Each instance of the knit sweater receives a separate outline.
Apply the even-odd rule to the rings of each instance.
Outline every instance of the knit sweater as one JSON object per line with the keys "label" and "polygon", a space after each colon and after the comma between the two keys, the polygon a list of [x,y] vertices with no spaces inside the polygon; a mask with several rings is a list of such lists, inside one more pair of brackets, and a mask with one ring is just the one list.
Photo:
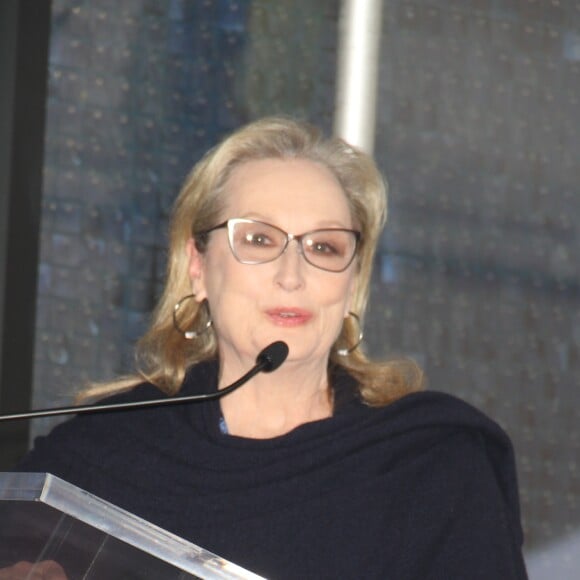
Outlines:
{"label": "knit sweater", "polygon": [[[33,450],[18,466],[21,471],[50,472],[254,572],[272,579],[344,578],[441,580],[462,579],[477,580],[526,579],[521,553],[522,535],[512,444],[499,426],[477,410],[450,395],[432,392],[412,393],[385,407],[371,409],[359,400],[353,378],[340,373],[332,379],[336,402],[333,417],[300,425],[289,433],[268,440],[225,435],[220,428],[221,415],[219,401],[78,416],[55,428],[48,436],[37,439]],[[186,376],[180,395],[209,392],[217,388],[218,364],[212,362],[195,365]],[[123,401],[159,398],[159,390],[145,383],[110,400]]]}

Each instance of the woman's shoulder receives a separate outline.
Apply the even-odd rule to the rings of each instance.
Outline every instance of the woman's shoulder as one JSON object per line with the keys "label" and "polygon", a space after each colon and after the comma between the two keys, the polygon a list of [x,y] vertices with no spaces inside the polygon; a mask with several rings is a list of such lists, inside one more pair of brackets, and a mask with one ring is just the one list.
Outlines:
{"label": "woman's shoulder", "polygon": [[124,381],[119,381],[121,386],[117,389],[105,393],[93,401],[96,408],[100,405],[131,403],[136,402],[167,398],[173,396],[188,395],[196,393],[204,393],[215,389],[217,382],[217,363],[214,359],[192,365],[188,370],[179,391],[173,395],[169,395],[160,387],[145,380],[137,380],[132,384],[123,385]]}
{"label": "woman's shoulder", "polygon": [[[94,442],[106,443],[123,441],[128,437],[133,438],[149,432],[164,433],[171,433],[181,421],[187,420],[186,405],[169,405],[111,410],[110,405],[144,402],[171,398],[158,387],[148,382],[143,382],[108,395],[94,402],[91,412],[79,414],[59,424],[46,436],[37,438],[36,444],[57,442],[68,448],[79,449],[84,441],[87,447],[94,447]],[[213,388],[215,370],[211,364],[203,363],[191,368],[187,375],[181,390],[177,395],[186,395]],[[103,405],[109,409],[98,409]]]}
{"label": "woman's shoulder", "polygon": [[439,391],[425,390],[408,394],[382,408],[382,412],[389,416],[398,423],[414,428],[431,427],[466,429],[479,430],[497,436],[504,437],[505,433],[498,423],[477,407],[454,395]]}
{"label": "woman's shoulder", "polygon": [[[367,413],[370,421],[379,427],[385,436],[391,439],[401,436],[413,436],[424,441],[445,441],[449,444],[460,436],[469,438],[473,443],[474,448],[485,454],[499,472],[508,473],[508,477],[515,479],[515,465],[513,445],[508,434],[495,420],[473,405],[451,394],[437,391],[421,391],[409,394],[384,407],[368,409]],[[449,435],[459,435],[455,439]]]}
{"label": "woman's shoulder", "polygon": [[333,385],[335,397],[335,422],[337,427],[344,423],[348,431],[350,427],[373,438],[398,438],[407,439],[411,436],[418,440],[424,440],[428,446],[430,441],[448,437],[451,432],[456,433],[460,432],[473,437],[483,444],[508,453],[512,453],[510,438],[499,424],[482,411],[466,401],[448,393],[432,390],[423,390],[411,392],[385,405],[379,406],[371,406],[362,399],[356,380],[347,372],[340,368],[335,370],[333,377]]}
{"label": "woman's shoulder", "polygon": [[188,424],[181,405],[117,410],[99,410],[98,406],[164,399],[167,395],[150,383],[141,383],[127,390],[109,396],[95,403],[94,411],[77,415],[57,425],[47,434],[36,437],[31,451],[25,455],[15,467],[19,471],[49,472],[84,488],[89,488],[91,478],[102,481],[106,471],[110,477],[113,465],[117,465],[120,473],[119,461],[128,465],[137,460],[148,461],[148,456],[154,457],[156,453],[162,453],[174,442],[178,431],[186,429]]}
{"label": "woman's shoulder", "polygon": [[[421,441],[414,447],[417,451],[437,454],[441,463],[445,463],[445,457],[454,457],[453,464],[445,477],[461,477],[461,473],[478,469],[485,464],[491,471],[506,504],[510,507],[516,527],[519,521],[519,503],[516,466],[513,445],[506,431],[494,420],[485,413],[469,403],[453,395],[436,391],[422,391],[407,395],[389,405],[374,412],[376,421],[380,422],[386,435],[393,441],[397,440],[406,441],[400,444],[406,448],[414,441]],[[461,461],[456,460],[459,453]]]}

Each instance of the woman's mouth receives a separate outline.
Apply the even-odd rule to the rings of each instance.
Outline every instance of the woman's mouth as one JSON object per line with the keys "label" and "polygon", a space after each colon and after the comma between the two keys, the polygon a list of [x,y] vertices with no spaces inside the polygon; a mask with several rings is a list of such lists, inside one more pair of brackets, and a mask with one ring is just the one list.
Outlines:
{"label": "woman's mouth", "polygon": [[306,310],[297,308],[274,308],[266,311],[267,315],[274,324],[281,326],[291,327],[305,325],[312,317],[312,313]]}

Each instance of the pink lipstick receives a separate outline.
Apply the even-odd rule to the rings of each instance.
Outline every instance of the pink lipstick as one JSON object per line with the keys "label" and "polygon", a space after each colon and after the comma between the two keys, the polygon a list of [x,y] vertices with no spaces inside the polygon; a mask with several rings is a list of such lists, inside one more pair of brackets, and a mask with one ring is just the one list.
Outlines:
{"label": "pink lipstick", "polygon": [[272,322],[278,326],[291,327],[301,326],[309,322],[312,317],[312,313],[308,310],[292,307],[277,307],[266,311],[267,315]]}

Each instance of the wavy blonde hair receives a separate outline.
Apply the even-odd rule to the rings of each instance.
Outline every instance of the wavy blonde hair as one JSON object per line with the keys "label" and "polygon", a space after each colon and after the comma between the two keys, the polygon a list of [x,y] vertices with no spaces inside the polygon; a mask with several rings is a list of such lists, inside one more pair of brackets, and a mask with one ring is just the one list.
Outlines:
{"label": "wavy blonde hair", "polygon": [[[224,207],[225,185],[235,168],[249,161],[268,159],[304,159],[326,166],[338,180],[348,200],[355,228],[361,231],[361,241],[358,251],[358,271],[351,309],[363,323],[368,296],[374,254],[386,217],[386,184],[371,157],[338,138],[325,138],[318,129],[308,124],[280,117],[259,120],[241,128],[207,153],[196,165],[187,178],[174,206],[170,228],[168,271],[165,289],[153,314],[150,328],[136,346],[137,374],[88,390],[88,396],[107,394],[127,388],[145,380],[155,385],[167,394],[174,394],[179,391],[188,367],[217,356],[216,334],[211,330],[192,340],[187,340],[173,325],[174,307],[183,297],[191,293],[191,283],[188,273],[187,244],[192,235],[199,251],[204,252],[206,239],[198,234],[217,224]],[[345,319],[340,335],[330,356],[330,369],[343,368],[358,381],[361,398],[368,404],[374,406],[384,405],[422,386],[422,372],[414,362],[406,360],[373,362],[358,348],[346,356],[337,355],[335,350],[356,344],[359,333],[356,322],[350,317]],[[186,300],[179,311],[181,328],[202,328],[205,324],[206,309],[194,300]]]}

